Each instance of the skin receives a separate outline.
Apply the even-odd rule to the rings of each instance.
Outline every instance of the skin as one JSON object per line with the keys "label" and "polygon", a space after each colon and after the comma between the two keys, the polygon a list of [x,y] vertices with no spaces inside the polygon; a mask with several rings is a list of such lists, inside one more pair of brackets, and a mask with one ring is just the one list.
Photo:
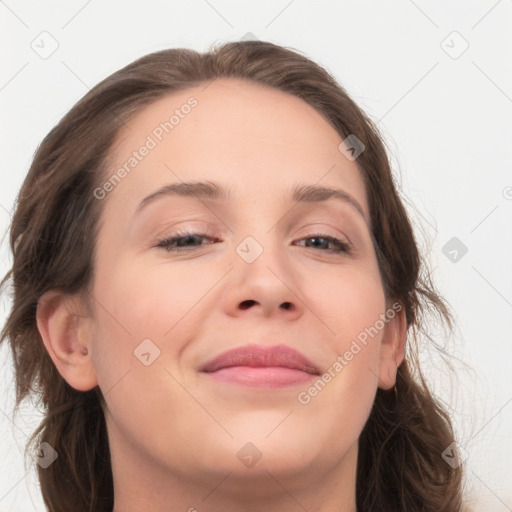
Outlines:
{"label": "skin", "polygon": [[[86,391],[98,385],[106,398],[105,413],[112,457],[116,512],[184,510],[207,512],[231,510],[260,511],[354,511],[357,440],[370,412],[378,385],[388,390],[394,386],[397,367],[403,360],[406,327],[403,309],[307,404],[300,404],[296,396],[312,384],[306,383],[267,390],[219,382],[197,371],[201,364],[226,350],[254,343],[267,346],[283,343],[301,352],[325,373],[365,328],[372,326],[387,307],[369,228],[369,209],[360,169],[337,149],[342,139],[322,115],[298,98],[264,86],[234,79],[223,79],[169,95],[139,112],[119,136],[112,155],[112,172],[119,168],[169,114],[194,95],[199,104],[103,199],[100,230],[95,253],[94,312],[76,317],[68,298],[56,290],[47,293],[38,304],[37,320],[42,339],[60,374],[75,389]],[[185,181],[215,181],[231,189],[229,201],[172,196],[161,197],[134,215],[139,201],[164,185]],[[360,204],[365,218],[349,203],[331,199],[317,203],[293,203],[288,188],[297,183],[340,188]],[[186,227],[213,238],[193,241],[187,252],[174,253],[157,246],[158,240]],[[353,254],[329,252],[333,245],[310,244],[319,233],[352,243]],[[264,250],[254,262],[248,264],[235,250],[250,235]],[[144,339],[151,339],[161,354],[147,367],[133,353]],[[249,442],[258,448],[262,458],[251,468],[243,464],[236,454]]]}

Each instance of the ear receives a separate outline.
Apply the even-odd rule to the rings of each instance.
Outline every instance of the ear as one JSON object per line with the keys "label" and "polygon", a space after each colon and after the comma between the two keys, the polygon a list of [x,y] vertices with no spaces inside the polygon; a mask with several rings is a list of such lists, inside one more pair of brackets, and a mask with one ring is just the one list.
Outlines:
{"label": "ear", "polygon": [[378,384],[381,389],[389,389],[393,388],[396,382],[396,377],[397,369],[403,361],[405,352],[407,332],[406,309],[401,303],[395,301],[392,306],[387,309],[386,314],[387,319],[381,344],[379,374]]}
{"label": "ear", "polygon": [[79,316],[73,311],[70,297],[56,290],[51,290],[43,295],[38,302],[36,316],[37,326],[47,351],[58,371],[70,386],[80,391],[86,391],[92,389],[98,384],[91,357],[92,345],[87,330],[86,317]]}

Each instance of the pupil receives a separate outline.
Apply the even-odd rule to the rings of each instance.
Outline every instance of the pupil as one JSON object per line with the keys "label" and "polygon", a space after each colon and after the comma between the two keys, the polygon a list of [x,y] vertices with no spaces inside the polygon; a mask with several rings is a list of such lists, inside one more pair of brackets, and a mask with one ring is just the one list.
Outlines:
{"label": "pupil", "polygon": [[310,239],[314,241],[313,245],[317,246],[322,245],[323,245],[321,241],[324,239],[321,237],[313,237],[315,238]]}
{"label": "pupil", "polygon": [[187,242],[191,242],[194,238],[197,235],[188,235],[184,237],[183,237],[181,241],[178,242],[178,244],[179,246],[188,245]]}

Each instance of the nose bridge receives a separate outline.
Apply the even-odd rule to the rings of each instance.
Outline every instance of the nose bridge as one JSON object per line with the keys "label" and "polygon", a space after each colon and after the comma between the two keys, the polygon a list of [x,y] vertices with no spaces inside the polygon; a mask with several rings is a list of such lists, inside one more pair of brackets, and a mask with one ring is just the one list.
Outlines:
{"label": "nose bridge", "polygon": [[[244,278],[245,282],[249,282],[255,279],[257,284],[278,288],[284,286],[283,281],[286,277],[287,272],[286,265],[286,256],[283,251],[284,247],[270,234],[267,233],[254,236],[250,235],[244,238],[236,247],[237,260],[236,264]],[[277,276],[282,277],[279,280]]]}
{"label": "nose bridge", "polygon": [[294,291],[296,287],[293,281],[293,274],[287,264],[287,257],[284,251],[285,247],[277,238],[273,231],[245,236],[235,249],[233,280],[230,284],[226,306],[233,314],[240,314],[240,312],[253,307],[265,315],[278,314],[277,311],[283,311],[300,313],[300,303]]}

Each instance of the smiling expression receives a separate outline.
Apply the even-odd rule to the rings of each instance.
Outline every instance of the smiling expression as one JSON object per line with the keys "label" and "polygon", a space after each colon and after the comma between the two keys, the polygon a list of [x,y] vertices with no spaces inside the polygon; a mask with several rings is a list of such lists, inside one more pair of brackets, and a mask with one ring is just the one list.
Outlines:
{"label": "smiling expression", "polygon": [[[139,467],[160,467],[182,475],[206,472],[246,470],[235,455],[250,440],[263,454],[261,469],[284,472],[333,467],[349,455],[354,458],[358,436],[367,420],[379,381],[384,383],[390,362],[383,329],[308,405],[300,405],[296,396],[331,366],[358,335],[385,312],[386,303],[371,234],[369,207],[360,168],[337,149],[343,139],[322,115],[298,98],[254,83],[226,78],[169,95],[138,112],[119,136],[111,156],[110,174],[127,162],[150,136],[155,143],[104,199],[94,260],[94,286],[95,310],[88,331],[95,378],[106,398],[105,411],[113,459],[139,460]],[[221,378],[217,372],[204,372],[205,365],[229,350],[246,348],[258,350],[260,355],[249,354]],[[313,364],[315,372],[283,367],[287,355],[267,356],[276,345],[295,352]],[[154,130],[193,95],[198,104],[166,134]],[[250,365],[247,358],[260,358],[257,365]]]}

